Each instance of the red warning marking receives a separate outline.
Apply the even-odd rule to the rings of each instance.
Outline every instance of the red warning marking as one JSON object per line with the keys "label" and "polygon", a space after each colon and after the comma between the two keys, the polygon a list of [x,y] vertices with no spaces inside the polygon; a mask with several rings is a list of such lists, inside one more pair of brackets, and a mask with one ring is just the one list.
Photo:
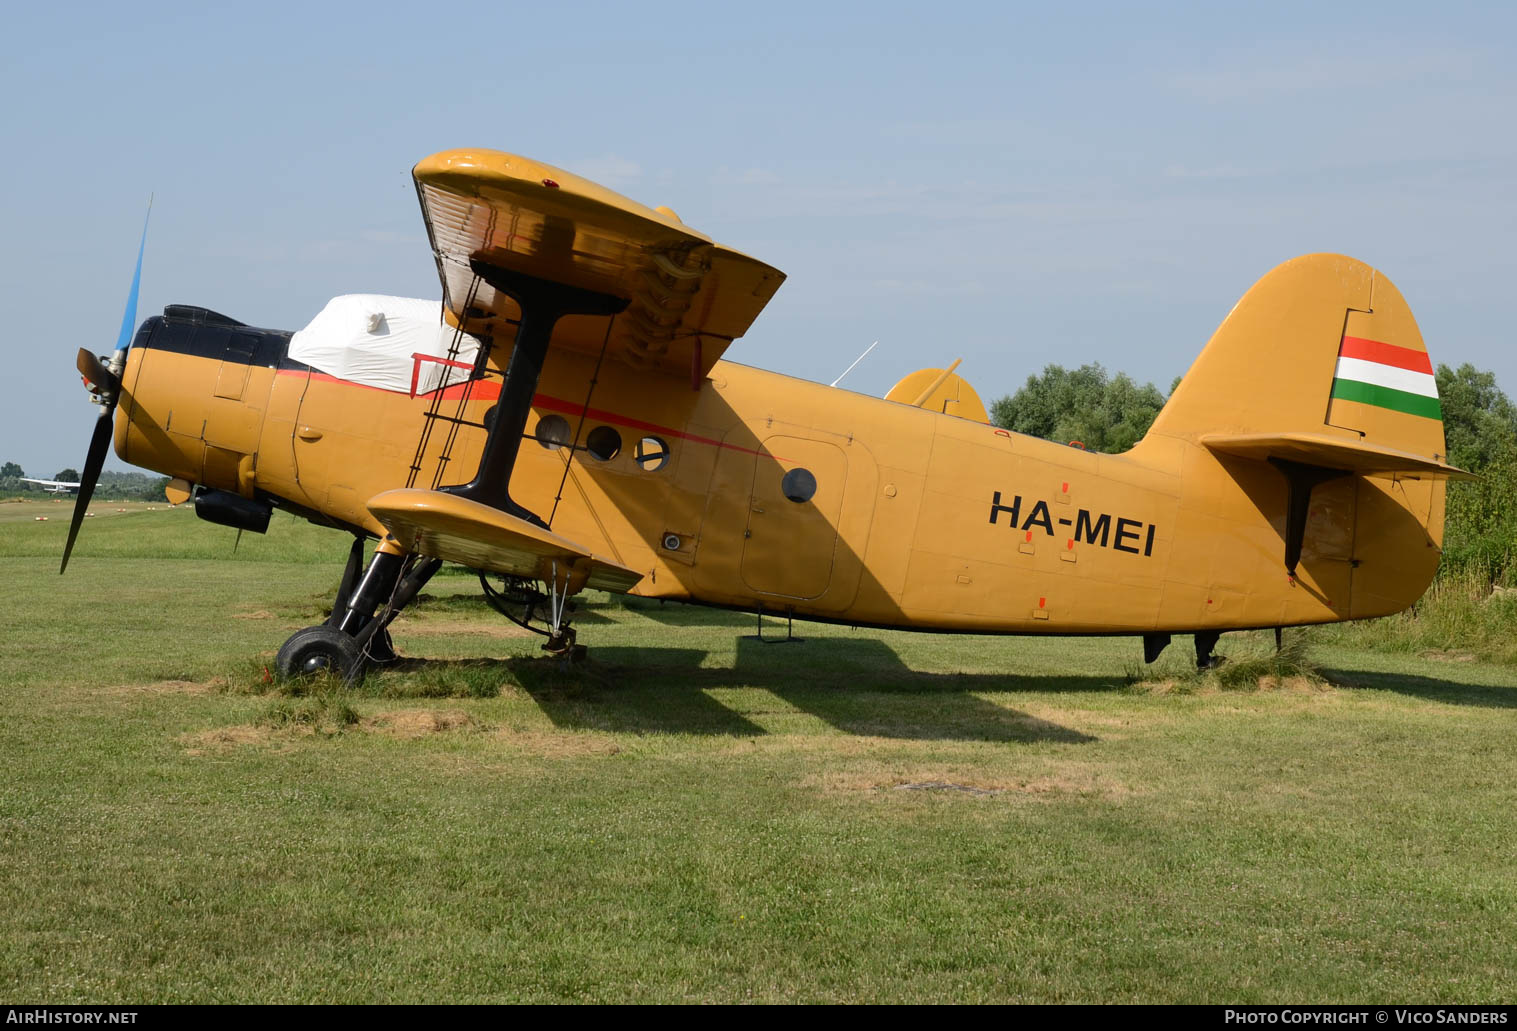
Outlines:
{"label": "red warning marking", "polygon": [[1062,484],[1061,491],[1063,493],[1068,493],[1069,489],[1069,485],[1067,481]]}
{"label": "red warning marking", "polygon": [[1032,538],[1032,531],[1028,530],[1026,533],[1026,538],[1025,538],[1027,542],[1031,542]]}
{"label": "red warning marking", "polygon": [[1074,539],[1069,539],[1067,545],[1067,550],[1072,550],[1075,543]]}
{"label": "red warning marking", "polygon": [[1039,609],[1046,607],[1046,598],[1040,596],[1039,603]]}

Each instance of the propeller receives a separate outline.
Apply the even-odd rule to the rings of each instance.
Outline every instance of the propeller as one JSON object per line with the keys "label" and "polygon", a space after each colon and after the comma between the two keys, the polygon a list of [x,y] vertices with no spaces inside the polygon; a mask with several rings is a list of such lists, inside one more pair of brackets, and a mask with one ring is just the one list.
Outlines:
{"label": "propeller", "polygon": [[96,486],[113,433],[113,417],[119,400],[121,375],[125,367],[127,354],[135,327],[143,255],[152,202],[150,198],[134,272],[115,351],[107,363],[83,347],[78,352],[76,367],[93,393],[100,408],[82,472],[78,495],[60,566],[60,576],[66,569],[70,555]]}

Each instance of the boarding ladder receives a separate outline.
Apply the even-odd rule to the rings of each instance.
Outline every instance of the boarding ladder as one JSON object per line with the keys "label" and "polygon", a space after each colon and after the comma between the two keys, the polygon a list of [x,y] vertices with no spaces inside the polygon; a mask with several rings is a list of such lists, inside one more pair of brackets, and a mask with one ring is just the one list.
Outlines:
{"label": "boarding ladder", "polygon": [[[413,364],[411,396],[417,397],[422,366],[427,363],[441,364],[445,370],[453,368],[469,370],[468,378],[460,384],[450,384],[446,370],[437,387],[431,391],[416,449],[409,467],[406,488],[415,487],[423,472],[432,436],[439,423],[446,425],[446,432],[431,475],[430,489],[437,490],[442,486],[460,428],[467,425],[489,431],[487,423],[464,418],[467,406],[475,394],[477,385],[491,379],[504,380],[503,372],[489,363],[493,347],[493,334],[479,337],[479,349],[472,363],[459,361],[465,337],[463,318],[454,331],[447,354],[443,357],[418,353],[412,355]],[[481,280],[476,276],[472,280],[463,309],[466,313],[473,310]],[[461,385],[451,414],[444,413],[449,385]]]}

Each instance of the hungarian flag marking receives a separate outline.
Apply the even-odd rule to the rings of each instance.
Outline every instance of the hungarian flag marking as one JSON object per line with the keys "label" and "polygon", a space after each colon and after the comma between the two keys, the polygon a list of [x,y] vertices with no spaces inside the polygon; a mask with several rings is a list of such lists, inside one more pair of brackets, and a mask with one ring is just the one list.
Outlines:
{"label": "hungarian flag marking", "polygon": [[1342,340],[1330,396],[1442,421],[1441,409],[1433,370],[1427,353],[1368,339],[1346,336]]}

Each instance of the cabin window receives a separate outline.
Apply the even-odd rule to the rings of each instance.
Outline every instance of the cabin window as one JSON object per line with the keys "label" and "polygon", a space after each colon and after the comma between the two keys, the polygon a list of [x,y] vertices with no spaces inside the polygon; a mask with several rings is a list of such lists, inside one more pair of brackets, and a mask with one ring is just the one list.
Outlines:
{"label": "cabin window", "polygon": [[571,430],[568,421],[562,416],[554,414],[546,416],[539,420],[534,435],[541,446],[549,450],[557,450],[569,444],[571,440]]}
{"label": "cabin window", "polygon": [[586,450],[594,457],[602,461],[608,461],[614,458],[620,453],[622,446],[622,441],[619,433],[610,426],[599,426],[592,430],[586,439]]}
{"label": "cabin window", "polygon": [[810,500],[816,492],[817,484],[815,477],[811,472],[803,468],[795,468],[785,474],[782,480],[782,492],[787,499],[796,503],[804,503]]}
{"label": "cabin window", "polygon": [[659,437],[650,435],[640,439],[634,450],[634,459],[644,471],[655,472],[661,470],[667,464],[671,454],[669,446],[666,441]]}

